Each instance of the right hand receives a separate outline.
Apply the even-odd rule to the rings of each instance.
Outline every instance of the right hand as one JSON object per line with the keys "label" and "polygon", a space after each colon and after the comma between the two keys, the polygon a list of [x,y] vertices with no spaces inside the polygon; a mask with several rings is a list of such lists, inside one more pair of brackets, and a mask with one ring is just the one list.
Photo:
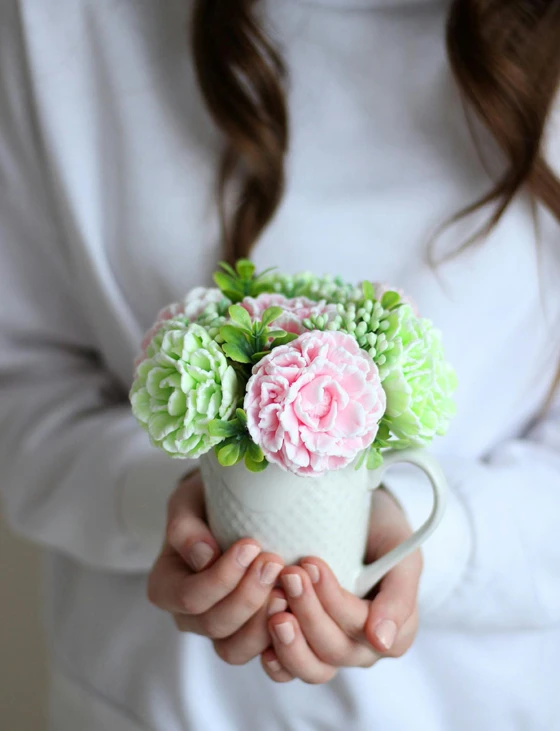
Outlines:
{"label": "right hand", "polygon": [[253,539],[241,539],[222,554],[204,519],[204,504],[202,480],[197,472],[182,481],[169,499],[166,537],[162,550],[151,571],[148,582],[148,598],[152,604],[170,613],[180,631],[196,633],[211,638],[218,655],[229,664],[241,665],[258,656],[271,645],[270,633],[267,626],[269,617],[288,608],[284,593],[274,587],[284,564],[278,555],[263,552]]}

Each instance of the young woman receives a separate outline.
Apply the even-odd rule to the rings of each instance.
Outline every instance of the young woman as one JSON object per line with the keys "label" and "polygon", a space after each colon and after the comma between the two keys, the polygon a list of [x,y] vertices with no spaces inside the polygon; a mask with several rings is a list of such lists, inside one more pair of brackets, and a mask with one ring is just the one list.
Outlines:
{"label": "young woman", "polygon": [[[471,731],[475,729],[544,731],[558,727],[560,619],[560,407],[553,388],[560,357],[559,319],[560,121],[554,112],[560,69],[560,9],[556,0],[162,0],[3,0],[0,4],[0,479],[6,512],[15,529],[46,548],[46,620],[52,659],[51,727],[57,731],[340,731]],[[449,358],[459,374],[458,415],[448,436],[433,445],[451,483],[447,517],[423,551],[423,572],[418,554],[389,573],[374,598],[345,595],[319,556],[287,568],[248,537],[221,556],[205,522],[196,465],[169,459],[152,448],[130,414],[127,396],[139,343],[160,308],[209,280],[218,259],[250,253],[259,267],[339,273],[348,280],[383,279],[405,289],[442,329]],[[421,522],[429,508],[427,492],[417,476],[402,472],[388,475],[371,532],[369,555],[381,555]]]}

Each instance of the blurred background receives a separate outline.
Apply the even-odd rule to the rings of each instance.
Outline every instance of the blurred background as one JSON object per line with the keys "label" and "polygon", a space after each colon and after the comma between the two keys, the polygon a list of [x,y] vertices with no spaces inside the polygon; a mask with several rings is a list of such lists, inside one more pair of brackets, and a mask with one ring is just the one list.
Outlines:
{"label": "blurred background", "polygon": [[34,546],[13,536],[0,515],[0,731],[46,731],[45,713],[46,693],[46,661],[40,621],[41,602],[40,597],[40,553]]}

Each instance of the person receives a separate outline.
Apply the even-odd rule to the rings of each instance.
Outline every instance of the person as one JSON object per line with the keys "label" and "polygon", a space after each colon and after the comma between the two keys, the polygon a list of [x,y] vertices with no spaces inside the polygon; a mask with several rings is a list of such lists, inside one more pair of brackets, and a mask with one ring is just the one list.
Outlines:
{"label": "person", "polygon": [[[554,382],[560,361],[558,227],[560,216],[558,85],[560,21],[558,3],[484,0],[164,0],[2,0],[0,30],[0,482],[6,515],[14,529],[45,548],[45,621],[51,657],[50,725],[57,731],[320,731],[473,731],[544,731],[558,728],[560,617],[560,404]],[[209,285],[218,260],[250,255],[259,268],[338,274],[348,281],[380,280],[404,289],[443,332],[447,355],[458,371],[457,416],[449,433],[432,445],[450,483],[447,516],[422,551],[391,571],[373,594],[358,598],[343,592],[319,555],[289,567],[248,537],[222,554],[207,526],[196,463],[170,459],[152,447],[132,416],[127,398],[140,341],[159,310],[197,285]],[[429,512],[429,492],[417,474],[390,471],[376,501],[368,556],[381,555],[415,529]]]}

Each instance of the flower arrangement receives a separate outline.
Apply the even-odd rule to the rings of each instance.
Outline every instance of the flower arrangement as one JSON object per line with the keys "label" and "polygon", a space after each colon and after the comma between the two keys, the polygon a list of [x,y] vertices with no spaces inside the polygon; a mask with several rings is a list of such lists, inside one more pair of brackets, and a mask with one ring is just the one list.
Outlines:
{"label": "flower arrangement", "polygon": [[240,259],[234,268],[224,263],[214,277],[217,288],[194,288],[183,300],[162,310],[143,340],[130,397],[133,412],[154,445],[176,458],[197,458],[214,448],[220,464],[227,467],[243,461],[248,469],[257,473],[272,463],[301,476],[316,476],[354,464],[374,469],[382,464],[384,448],[426,447],[436,435],[444,435],[455,410],[453,394],[457,384],[454,371],[445,359],[440,334],[429,320],[420,317],[414,304],[405,294],[386,285],[366,281],[357,287],[332,277],[320,277],[307,273],[289,277],[270,269],[257,276],[252,262]]}

